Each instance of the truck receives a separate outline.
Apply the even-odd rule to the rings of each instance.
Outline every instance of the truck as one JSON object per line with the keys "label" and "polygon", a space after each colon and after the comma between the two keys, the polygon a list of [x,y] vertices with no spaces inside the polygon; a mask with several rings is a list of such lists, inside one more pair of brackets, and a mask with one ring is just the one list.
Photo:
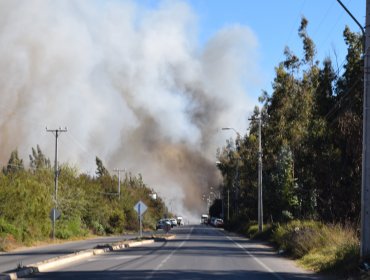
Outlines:
{"label": "truck", "polygon": [[177,225],[180,226],[184,225],[183,217],[181,216],[177,216],[176,221],[177,219]]}
{"label": "truck", "polygon": [[208,214],[202,214],[201,217],[201,224],[208,224],[209,217]]}

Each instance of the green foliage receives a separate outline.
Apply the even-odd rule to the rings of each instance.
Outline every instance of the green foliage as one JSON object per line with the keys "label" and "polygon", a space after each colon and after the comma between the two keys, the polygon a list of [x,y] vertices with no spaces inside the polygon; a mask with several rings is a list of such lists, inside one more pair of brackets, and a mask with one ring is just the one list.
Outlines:
{"label": "green foliage", "polygon": [[15,237],[17,241],[28,243],[31,239],[38,240],[47,236],[50,231],[50,225],[49,214],[51,206],[50,188],[41,181],[37,180],[34,176],[27,172],[23,171],[15,174],[0,177],[0,214],[3,219],[17,228],[20,232]]}
{"label": "green foliage", "polygon": [[1,216],[0,221],[0,239],[4,239],[6,236],[10,234],[11,235],[15,238],[18,239],[20,238],[20,233],[18,229],[13,225],[6,221]]}
{"label": "green foliage", "polygon": [[313,248],[305,255],[300,259],[300,263],[307,268],[315,271],[332,272],[339,274],[347,274],[356,270],[360,259],[359,253],[360,251],[358,238],[355,231],[349,227],[337,226],[324,226],[320,232],[316,232],[316,239],[322,239],[320,245]]}
{"label": "green foliage", "polygon": [[301,25],[299,29],[299,36],[302,38],[303,42],[303,46],[305,58],[305,62],[311,62],[311,64],[315,54],[315,47],[313,42],[311,38],[307,35],[307,31],[306,31],[308,23],[308,21],[304,16],[301,21]]}
{"label": "green foliage", "polygon": [[[276,75],[272,85],[273,89],[271,94],[264,91],[260,99],[263,107],[254,109],[251,119],[262,118],[263,184],[263,200],[265,221],[278,222],[286,222],[293,219],[312,219],[330,223],[358,222],[360,212],[360,200],[362,144],[363,65],[362,52],[362,36],[346,28],[343,34],[348,50],[342,74],[337,74],[333,68],[330,58],[325,59],[322,66],[315,62],[315,46],[308,34],[308,21],[303,17],[298,32],[303,44],[303,58],[299,58],[288,48],[284,49],[285,60],[276,67]],[[218,166],[223,178],[221,189],[223,200],[229,199],[230,203],[229,212],[231,220],[226,223],[232,226],[232,222],[242,218],[248,221],[257,219],[257,197],[258,139],[259,135],[258,122],[251,121],[248,134],[235,140],[227,140],[226,145],[217,151]]]}
{"label": "green foliage", "polygon": [[296,258],[301,258],[313,249],[322,247],[325,243],[325,236],[323,236],[323,225],[320,223],[312,221],[293,221],[285,225],[278,227],[275,231],[273,235],[273,239],[274,243],[279,244],[279,248],[287,252]]}
{"label": "green foliage", "polygon": [[359,241],[355,231],[350,227],[345,227],[338,225],[329,226],[318,222],[310,221],[293,221],[289,223],[279,226],[273,231],[272,238],[279,248],[295,258],[297,258],[302,265],[309,269],[322,272],[327,271],[338,273],[348,273],[352,271],[356,268],[359,261]]}
{"label": "green foliage", "polygon": [[[151,199],[150,195],[153,191],[146,186],[141,175],[136,177],[126,174],[126,179],[121,184],[121,196],[118,197],[117,190],[118,178],[110,176],[108,171],[102,164],[101,160],[97,158],[98,172],[101,176],[93,177],[79,172],[77,168],[64,164],[60,168],[57,198],[57,204],[55,204],[54,181],[54,174],[49,162],[42,152],[38,145],[36,150],[32,148],[31,163],[32,170],[19,169],[19,163],[23,163],[16,151],[12,153],[9,168],[4,168],[5,172],[0,173],[0,251],[11,247],[11,243],[30,244],[35,241],[48,239],[51,234],[51,221],[49,216],[52,208],[56,206],[61,215],[56,224],[56,238],[67,239],[85,236],[90,233],[101,235],[110,234],[120,234],[127,230],[138,230],[138,223],[137,214],[133,208],[135,203],[141,199],[149,207],[144,216],[144,228],[154,228],[156,221],[163,215],[165,207],[163,201],[159,198],[155,200]],[[14,169],[13,163],[17,163],[18,168]]]}
{"label": "green foliage", "polygon": [[10,174],[15,173],[19,171],[23,171],[24,169],[23,160],[19,158],[17,150],[11,152],[10,158],[6,167],[3,167],[3,173],[6,174]]}
{"label": "green foliage", "polygon": [[32,155],[29,155],[30,163],[30,167],[33,169],[47,169],[51,168],[50,159],[49,159],[45,156],[41,150],[41,149],[38,144],[36,148],[37,149],[32,148]]}
{"label": "green foliage", "polygon": [[105,231],[103,225],[102,225],[98,222],[97,221],[93,221],[91,224],[91,230],[92,230],[94,234],[99,235],[104,235],[105,233]]}
{"label": "green foliage", "polygon": [[96,174],[98,177],[109,176],[109,172],[108,171],[103,164],[102,160],[98,157],[96,157],[96,163],[97,167]]}
{"label": "green foliage", "polygon": [[301,221],[295,220],[285,224],[281,224],[265,225],[262,233],[258,233],[258,225],[255,223],[244,224],[242,234],[246,235],[251,238],[267,240],[273,242],[279,251],[284,253],[297,259],[301,265],[308,269],[319,272],[332,272],[336,274],[347,275],[356,270],[359,262],[359,240],[355,231],[352,227],[337,225],[325,225],[319,222],[311,221]]}
{"label": "green foliage", "polygon": [[124,229],[125,221],[125,216],[123,212],[117,209],[111,213],[108,219],[109,229],[110,233],[122,233]]}
{"label": "green foliage", "polygon": [[58,221],[57,222],[56,230],[55,234],[56,238],[63,239],[68,239],[73,237],[77,237],[86,236],[88,232],[86,228],[84,226],[80,218],[76,217],[72,218],[62,217],[62,219]]}

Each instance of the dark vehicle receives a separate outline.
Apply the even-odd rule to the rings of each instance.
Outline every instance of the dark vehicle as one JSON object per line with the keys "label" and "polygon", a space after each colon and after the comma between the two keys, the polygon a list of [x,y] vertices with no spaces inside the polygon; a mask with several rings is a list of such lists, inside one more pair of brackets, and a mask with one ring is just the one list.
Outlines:
{"label": "dark vehicle", "polygon": [[169,227],[170,229],[171,227],[171,222],[167,219],[161,219],[157,222],[156,229],[156,230],[161,229],[165,230],[166,229]]}
{"label": "dark vehicle", "polygon": [[216,218],[214,222],[214,226],[217,227],[223,227],[224,225],[223,219],[217,218]]}

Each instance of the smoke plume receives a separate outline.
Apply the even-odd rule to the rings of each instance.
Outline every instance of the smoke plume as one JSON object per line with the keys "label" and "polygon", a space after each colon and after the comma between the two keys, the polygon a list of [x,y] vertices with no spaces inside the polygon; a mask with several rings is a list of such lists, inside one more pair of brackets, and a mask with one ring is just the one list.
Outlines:
{"label": "smoke plume", "polygon": [[135,1],[0,0],[0,162],[5,165],[12,150],[17,148],[22,158],[27,159],[32,147],[38,145],[53,161],[54,155],[54,136],[44,130],[46,126],[50,128],[68,127],[68,131],[59,136],[59,160],[78,166],[84,172],[95,173],[95,156],[100,157],[112,173],[114,168],[124,168],[134,174],[141,173],[146,183],[164,197],[174,212],[191,215],[205,211],[205,205],[201,198],[208,188],[219,184],[220,176],[215,165],[216,149],[233,135],[220,132],[220,127],[231,126],[242,132],[246,130],[247,116],[255,104],[248,98],[247,85],[255,82],[256,74],[257,41],[252,31],[244,26],[230,26],[220,30],[204,44],[200,45],[198,38],[198,18],[189,5],[182,1],[160,1],[151,7],[141,6]]}

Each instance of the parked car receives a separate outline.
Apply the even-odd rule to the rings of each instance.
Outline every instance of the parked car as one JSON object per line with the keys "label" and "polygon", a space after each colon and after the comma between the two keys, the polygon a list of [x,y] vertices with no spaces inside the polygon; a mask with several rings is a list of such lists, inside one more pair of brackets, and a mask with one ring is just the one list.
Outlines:
{"label": "parked car", "polygon": [[177,226],[177,220],[174,218],[172,218],[169,220],[171,224],[171,227],[173,227]]}
{"label": "parked car", "polygon": [[161,219],[157,222],[156,226],[156,230],[161,229],[165,229],[173,227],[171,225],[171,221],[170,223],[169,219]]}
{"label": "parked car", "polygon": [[223,219],[219,218],[216,218],[214,222],[214,226],[217,227],[223,227],[224,225]]}

